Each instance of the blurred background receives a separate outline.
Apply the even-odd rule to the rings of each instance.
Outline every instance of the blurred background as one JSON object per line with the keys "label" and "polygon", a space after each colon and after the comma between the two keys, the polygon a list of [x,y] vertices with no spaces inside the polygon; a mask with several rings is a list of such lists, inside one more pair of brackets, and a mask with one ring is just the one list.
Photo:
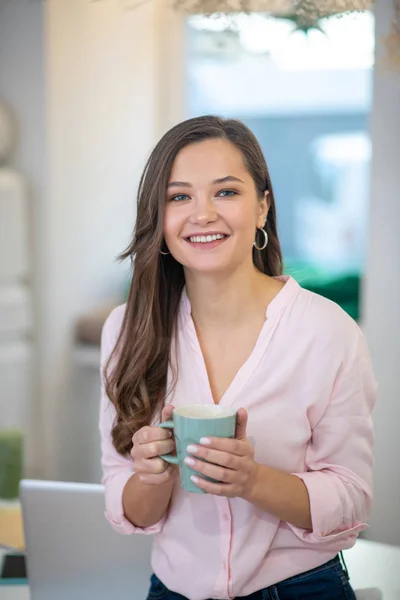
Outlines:
{"label": "blurred background", "polygon": [[[129,268],[114,261],[129,241],[135,218],[135,191],[146,157],[164,131],[183,118],[210,113],[240,118],[255,132],[265,152],[277,198],[279,229],[287,271],[307,287],[336,301],[360,324],[367,336],[379,385],[379,402],[375,411],[376,445],[375,503],[366,538],[400,545],[400,466],[398,462],[400,411],[400,235],[400,3],[396,0],[378,0],[366,11],[325,18],[311,12],[306,18],[288,10],[293,2],[258,0],[253,13],[201,15],[202,2],[157,0],[0,0],[0,499],[15,499],[20,476],[87,482],[100,482],[99,443],[97,426],[99,399],[99,341],[101,328],[110,310],[125,299],[130,278]],[[260,12],[268,3],[273,13]]]}

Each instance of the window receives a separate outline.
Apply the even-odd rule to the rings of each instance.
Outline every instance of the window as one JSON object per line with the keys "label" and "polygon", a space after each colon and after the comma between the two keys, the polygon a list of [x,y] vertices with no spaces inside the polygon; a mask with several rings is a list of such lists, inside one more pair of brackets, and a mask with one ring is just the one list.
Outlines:
{"label": "window", "polygon": [[189,117],[204,114],[217,114],[241,119],[253,130],[260,142],[269,166],[278,208],[278,225],[287,270],[319,288],[322,282],[340,279],[343,292],[345,281],[352,281],[352,307],[346,307],[353,316],[358,317],[358,284],[364,268],[370,155],[368,121],[371,102],[372,72],[374,49],[374,26],[372,13],[366,12],[328,18],[321,21],[321,30],[297,31],[292,21],[261,14],[206,17],[195,14],[187,19],[187,92]]}

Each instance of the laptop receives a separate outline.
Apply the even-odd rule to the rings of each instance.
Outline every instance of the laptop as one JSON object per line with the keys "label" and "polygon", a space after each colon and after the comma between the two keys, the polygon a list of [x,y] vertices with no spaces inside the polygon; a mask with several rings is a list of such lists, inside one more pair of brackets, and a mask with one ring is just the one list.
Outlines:
{"label": "laptop", "polygon": [[104,516],[104,489],[102,485],[32,480],[22,480],[20,486],[27,554],[27,568],[31,600],[146,600],[149,588],[149,580],[151,573],[150,557],[152,541],[151,536],[137,535],[124,536],[115,532]]}

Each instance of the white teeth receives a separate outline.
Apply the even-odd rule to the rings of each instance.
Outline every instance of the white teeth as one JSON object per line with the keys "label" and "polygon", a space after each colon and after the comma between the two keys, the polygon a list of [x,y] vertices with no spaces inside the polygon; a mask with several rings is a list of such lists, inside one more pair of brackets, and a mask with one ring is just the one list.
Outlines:
{"label": "white teeth", "polygon": [[216,235],[199,236],[195,236],[189,237],[190,242],[195,243],[207,243],[221,239],[225,237],[223,234],[214,234]]}

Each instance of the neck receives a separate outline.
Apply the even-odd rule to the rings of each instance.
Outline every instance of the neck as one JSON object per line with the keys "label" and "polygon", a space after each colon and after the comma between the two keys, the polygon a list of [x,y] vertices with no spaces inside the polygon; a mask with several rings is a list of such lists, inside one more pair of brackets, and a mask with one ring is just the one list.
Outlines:
{"label": "neck", "polygon": [[276,281],[258,271],[252,264],[251,268],[244,271],[239,270],[226,277],[202,275],[191,273],[186,273],[186,290],[191,306],[192,316],[196,325],[202,329],[219,329],[241,323],[252,314],[261,310],[266,310],[268,303],[276,292]]}

